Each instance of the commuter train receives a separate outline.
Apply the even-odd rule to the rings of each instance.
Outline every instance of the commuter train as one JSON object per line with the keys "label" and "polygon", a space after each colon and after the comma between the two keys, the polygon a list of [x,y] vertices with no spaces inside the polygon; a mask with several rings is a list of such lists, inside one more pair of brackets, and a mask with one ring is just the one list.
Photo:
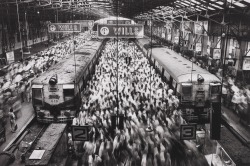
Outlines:
{"label": "commuter train", "polygon": [[43,73],[32,81],[32,100],[33,106],[35,110],[36,116],[38,121],[44,123],[49,123],[56,122],[60,123],[69,122],[72,120],[79,109],[81,104],[81,91],[85,88],[86,82],[90,77],[94,70],[95,65],[100,55],[101,50],[104,45],[105,41],[89,41],[78,49],[72,54],[63,60],[51,67],[47,71]]}
{"label": "commuter train", "polygon": [[217,116],[220,116],[221,110],[220,103],[221,105],[221,81],[214,75],[210,73],[206,70],[200,67],[178,54],[172,50],[162,46],[152,47],[150,48],[144,47],[150,44],[150,39],[145,38],[143,39],[138,39],[136,42],[137,44],[142,50],[156,70],[160,74],[163,81],[167,82],[170,88],[174,89],[174,92],[178,97],[180,101],[180,108],[182,111],[183,118],[188,122],[198,123],[202,124],[209,123],[210,119],[210,114],[211,110],[217,114]]}

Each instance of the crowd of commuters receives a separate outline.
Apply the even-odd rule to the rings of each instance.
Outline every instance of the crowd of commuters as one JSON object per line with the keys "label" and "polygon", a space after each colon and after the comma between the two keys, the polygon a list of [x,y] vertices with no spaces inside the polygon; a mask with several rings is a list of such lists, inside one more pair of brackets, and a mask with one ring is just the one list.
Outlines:
{"label": "crowd of commuters", "polygon": [[[180,110],[178,110],[179,102],[178,98],[173,94],[173,90],[169,88],[167,84],[162,81],[160,77],[150,65],[148,61],[139,49],[135,45],[134,43],[127,40],[119,40],[118,44],[116,40],[109,40],[104,49],[95,70],[95,74],[88,83],[84,91],[83,104],[80,112],[73,120],[72,125],[88,125],[92,126],[89,133],[89,141],[82,142],[78,141],[73,142],[69,133],[69,143],[74,147],[75,153],[79,158],[83,165],[99,165],[110,166],[114,165],[135,166],[184,166],[207,165],[207,162],[197,150],[194,143],[187,141],[179,141],[179,129],[180,125],[185,123],[181,116]],[[119,120],[118,125],[112,122],[112,118],[116,115],[123,115]]]}
{"label": "crowd of commuters", "polygon": [[[16,108],[16,103],[19,103],[20,106],[22,102],[30,102],[31,98],[31,81],[36,77],[47,70],[50,66],[65,58],[69,55],[74,51],[73,49],[74,45],[72,39],[64,41],[56,44],[56,45],[49,48],[47,50],[41,51],[35,54],[24,60],[9,64],[9,65],[4,67],[1,71],[0,80],[0,110],[4,110],[3,111],[6,116],[11,108],[12,108],[15,113],[16,109],[20,109],[20,107]],[[76,48],[81,45],[85,42],[82,38],[75,37],[75,46]]]}

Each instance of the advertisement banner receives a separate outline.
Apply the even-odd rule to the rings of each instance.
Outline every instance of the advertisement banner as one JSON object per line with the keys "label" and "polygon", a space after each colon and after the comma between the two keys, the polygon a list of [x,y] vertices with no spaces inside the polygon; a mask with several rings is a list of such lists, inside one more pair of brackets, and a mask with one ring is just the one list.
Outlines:
{"label": "advertisement banner", "polygon": [[243,62],[242,70],[250,70],[250,57],[244,57]]}
{"label": "advertisement banner", "polygon": [[221,59],[221,49],[219,48],[214,48],[213,51],[213,59]]}
{"label": "advertisement banner", "polygon": [[107,20],[107,24],[131,24],[131,20]]}
{"label": "advertisement banner", "polygon": [[103,25],[98,25],[97,28],[98,33],[98,37],[103,38],[114,38],[118,37],[123,38],[143,38],[144,34],[144,29],[143,25],[136,24],[132,25],[133,24],[128,25],[124,24],[125,25],[115,25],[101,24]]}
{"label": "advertisement banner", "polygon": [[203,32],[203,34],[207,36],[208,28],[208,21],[203,21],[204,34]]}
{"label": "advertisement banner", "polygon": [[9,64],[15,61],[14,55],[14,51],[10,51],[12,52],[6,52],[6,55],[7,61]]}
{"label": "advertisement banner", "polygon": [[161,37],[165,39],[166,35],[165,37],[166,30],[167,29],[163,27],[162,30],[162,32]]}
{"label": "advertisement banner", "polygon": [[171,38],[171,33],[168,33],[167,36],[167,40],[169,40],[170,42]]}
{"label": "advertisement banner", "polygon": [[203,23],[200,21],[196,21],[198,22],[194,22],[194,33],[199,35],[203,35],[204,30],[203,29]]}
{"label": "advertisement banner", "polygon": [[79,23],[52,23],[48,25],[48,31],[49,33],[64,32],[81,32],[81,24]]}
{"label": "advertisement banner", "polygon": [[191,25],[189,21],[183,21],[182,24],[182,30],[188,33],[191,33],[191,30],[190,25]]}

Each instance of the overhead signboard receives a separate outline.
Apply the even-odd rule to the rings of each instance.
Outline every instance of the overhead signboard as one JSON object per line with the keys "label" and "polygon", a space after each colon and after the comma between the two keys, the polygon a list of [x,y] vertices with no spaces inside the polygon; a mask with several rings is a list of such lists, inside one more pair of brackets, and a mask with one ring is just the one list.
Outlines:
{"label": "overhead signboard", "polygon": [[48,27],[48,31],[49,33],[64,32],[81,32],[81,24],[79,23],[51,23],[53,24],[49,24]]}
{"label": "overhead signboard", "polygon": [[180,128],[180,139],[183,140],[191,140],[196,139],[196,124],[184,124],[186,125],[181,125]]}
{"label": "overhead signboard", "polygon": [[131,20],[107,20],[107,24],[131,24]]}
{"label": "overhead signboard", "polygon": [[127,24],[122,25],[108,24],[101,24],[97,26],[98,32],[98,37],[103,38],[118,38],[116,37],[123,38],[143,38],[144,34],[144,30],[143,25],[135,24],[125,25]]}
{"label": "overhead signboard", "polygon": [[85,125],[86,126],[72,126],[72,140],[75,141],[87,141],[89,140],[88,131],[89,126]]}
{"label": "overhead signboard", "polygon": [[244,57],[243,62],[242,70],[250,70],[250,57]]}

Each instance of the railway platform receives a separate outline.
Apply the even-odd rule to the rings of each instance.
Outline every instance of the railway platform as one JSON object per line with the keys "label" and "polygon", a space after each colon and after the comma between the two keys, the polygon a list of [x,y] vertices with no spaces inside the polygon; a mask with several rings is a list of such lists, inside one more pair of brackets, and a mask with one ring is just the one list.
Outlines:
{"label": "railway platform", "polygon": [[248,145],[249,147],[250,145],[250,127],[245,125],[240,122],[240,118],[231,110],[223,106],[222,107],[222,118],[227,124],[230,129],[243,143]]}
{"label": "railway platform", "polygon": [[34,110],[31,102],[26,102],[22,103],[22,108],[16,113],[17,117],[16,122],[18,127],[16,131],[16,132],[13,133],[11,130],[9,119],[7,119],[7,124],[5,126],[5,130],[6,140],[0,147],[0,152],[4,151],[19,135],[26,127],[33,118],[34,116]]}

